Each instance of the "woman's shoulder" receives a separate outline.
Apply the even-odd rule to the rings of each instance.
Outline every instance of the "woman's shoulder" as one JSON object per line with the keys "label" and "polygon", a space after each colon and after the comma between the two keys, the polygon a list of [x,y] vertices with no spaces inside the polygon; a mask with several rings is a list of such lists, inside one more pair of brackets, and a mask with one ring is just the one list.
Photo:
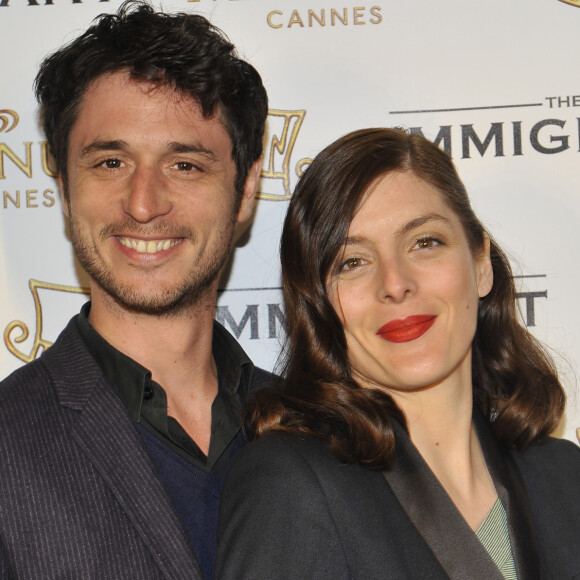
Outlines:
{"label": "woman's shoulder", "polygon": [[274,431],[246,445],[235,458],[226,478],[226,483],[246,479],[259,487],[295,485],[299,488],[304,487],[325,489],[325,493],[333,493],[338,489],[344,490],[359,485],[374,485],[369,480],[379,479],[384,486],[384,481],[380,474],[360,465],[344,463],[332,451],[328,441],[311,436]]}
{"label": "woman's shoulder", "polygon": [[[273,578],[305,578],[336,579],[349,577],[347,557],[342,545],[334,512],[336,505],[325,484],[326,481],[334,481],[332,464],[338,472],[340,461],[333,456],[329,446],[325,441],[311,437],[274,432],[246,445],[236,457],[226,477],[220,500],[216,578],[226,579]],[[352,493],[341,493],[341,497],[352,497]]]}
{"label": "woman's shoulder", "polygon": [[565,439],[560,439],[553,437],[548,437],[540,442],[532,445],[523,452],[515,454],[523,460],[532,461],[551,461],[563,459],[570,461],[580,461],[580,447],[573,442]]}
{"label": "woman's shoulder", "polygon": [[329,443],[325,440],[306,435],[302,435],[280,431],[275,431],[245,445],[236,457],[232,466],[233,470],[239,469],[250,470],[255,469],[257,465],[267,469],[271,472],[275,470],[286,472],[292,472],[301,465],[305,467],[309,465],[316,465],[318,469],[334,466],[342,462],[331,452]]}
{"label": "woman's shoulder", "polygon": [[523,452],[513,452],[513,456],[524,476],[555,478],[572,485],[580,485],[580,447],[571,441],[550,437],[538,443],[533,445]]}

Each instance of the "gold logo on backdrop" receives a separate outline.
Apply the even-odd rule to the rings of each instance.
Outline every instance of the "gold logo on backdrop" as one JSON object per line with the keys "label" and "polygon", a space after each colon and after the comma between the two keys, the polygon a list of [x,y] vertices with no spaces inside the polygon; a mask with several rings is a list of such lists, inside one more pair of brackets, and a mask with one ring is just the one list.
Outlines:
{"label": "gold logo on backdrop", "polygon": [[[33,178],[33,158],[39,154],[42,171],[49,177],[57,177],[54,160],[51,155],[46,141],[39,142],[39,149],[35,146],[33,151],[33,141],[22,141],[23,153],[17,153],[14,146],[10,146],[6,143],[0,141],[0,179],[6,179],[5,170],[5,159],[10,160],[16,168],[29,178]],[[0,109],[0,133],[8,133],[18,126],[20,118],[16,111],[8,109]],[[7,198],[12,197],[11,201],[15,198],[20,196],[20,192],[18,191],[12,195],[4,191],[4,209],[8,205]],[[54,193],[46,189],[44,195],[49,203],[46,207],[51,207],[54,203],[52,197],[46,193]],[[13,203],[20,208],[20,200]],[[37,190],[27,190],[33,192]]]}
{"label": "gold logo on backdrop", "polygon": [[17,126],[19,122],[19,116],[15,111],[7,109],[0,109],[0,132],[9,132],[13,130]]}
{"label": "gold logo on backdrop", "polygon": [[[258,195],[261,199],[278,200],[285,200],[291,198],[291,157],[298,134],[306,114],[306,110],[269,110],[268,114],[269,122],[268,127],[273,133],[269,139],[269,147],[265,147],[266,165],[261,174],[262,178],[278,180],[278,184],[282,183],[280,193],[276,193],[260,191]],[[299,161],[294,168],[296,176],[300,177],[306,166],[313,162],[308,157]]]}
{"label": "gold logo on backdrop", "polygon": [[313,9],[303,10],[294,9],[285,13],[281,10],[273,10],[269,12],[266,18],[268,26],[274,29],[311,28],[343,26],[357,26],[369,24],[373,25],[380,24],[383,20],[380,6],[373,6],[369,8],[364,6],[347,8],[332,8],[328,9],[322,8],[317,10]]}
{"label": "gold logo on backdrop", "polygon": [[580,429],[579,427],[576,431],[576,434],[579,441],[580,441]]}
{"label": "gold logo on backdrop", "polygon": [[559,0],[570,5],[577,6],[575,7],[580,7],[580,0]]}
{"label": "gold logo on backdrop", "polygon": [[[29,282],[29,287],[33,296],[35,307],[35,319],[36,327],[34,333],[34,338],[31,350],[29,355],[19,350],[16,345],[26,341],[30,335],[30,331],[26,323],[18,320],[12,321],[6,328],[4,334],[4,339],[6,346],[11,353],[18,358],[26,363],[31,361],[38,357],[42,351],[52,346],[52,342],[44,339],[42,335],[43,327],[43,318],[42,305],[40,299],[39,290],[45,290],[69,293],[89,295],[89,289],[86,288],[53,284],[32,279]],[[19,329],[20,334],[13,338],[13,334]]]}

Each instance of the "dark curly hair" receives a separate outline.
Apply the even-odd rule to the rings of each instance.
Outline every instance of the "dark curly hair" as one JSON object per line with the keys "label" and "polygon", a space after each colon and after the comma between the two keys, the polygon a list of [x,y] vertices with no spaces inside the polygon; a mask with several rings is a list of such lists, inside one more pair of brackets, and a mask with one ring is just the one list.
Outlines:
{"label": "dark curly hair", "polygon": [[386,391],[361,388],[352,377],[343,327],[329,300],[327,286],[330,272],[345,244],[349,226],[369,187],[385,174],[396,171],[408,171],[436,188],[461,222],[473,255],[478,255],[489,235],[494,284],[488,295],[480,300],[476,331],[472,351],[472,378],[475,403],[487,418],[496,437],[507,446],[522,450],[545,437],[554,429],[564,412],[565,396],[552,360],[541,345],[518,320],[514,282],[508,259],[474,214],[466,191],[449,156],[429,140],[400,129],[373,128],[353,132],[339,139],[321,152],[302,176],[290,203],[282,234],[281,255],[287,338],[283,377],[277,389],[262,391],[250,404],[247,427],[258,437],[272,430],[284,430],[329,439],[333,451],[343,460],[377,469],[387,468],[393,461],[395,446],[391,418],[406,426],[406,418]]}
{"label": "dark curly hair", "polygon": [[92,81],[104,74],[127,70],[132,79],[169,87],[184,95],[194,98],[199,104],[205,119],[220,113],[232,142],[232,155],[236,165],[236,190],[240,196],[250,167],[261,156],[263,135],[268,109],[267,95],[260,76],[254,67],[238,57],[233,46],[221,31],[200,15],[183,13],[168,14],[157,12],[147,3],[130,1],[121,5],[116,14],[104,14],[96,18],[92,26],[83,34],[44,60],[35,81],[36,96],[41,106],[41,121],[59,172],[66,184],[68,141],[70,131],[76,120],[83,95]]}

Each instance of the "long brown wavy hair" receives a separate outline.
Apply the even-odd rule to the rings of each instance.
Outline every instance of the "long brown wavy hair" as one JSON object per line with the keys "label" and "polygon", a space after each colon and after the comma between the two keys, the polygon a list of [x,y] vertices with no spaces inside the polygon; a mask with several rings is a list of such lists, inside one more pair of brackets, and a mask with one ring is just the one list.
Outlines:
{"label": "long brown wavy hair", "polygon": [[282,379],[275,388],[258,393],[250,404],[247,425],[256,438],[274,429],[327,438],[334,453],[346,462],[362,464],[375,469],[386,469],[393,461],[395,443],[391,421],[392,417],[406,427],[406,418],[386,391],[360,387],[352,377],[343,327],[329,300],[327,285],[332,268],[343,249],[349,226],[370,187],[383,176],[393,171],[408,171],[436,188],[461,222],[473,255],[477,255],[483,248],[485,236],[489,236],[493,278],[492,291],[480,300],[476,332],[472,352],[472,378],[475,403],[489,421],[496,437],[509,448],[523,449],[547,436],[556,426],[564,411],[565,395],[552,360],[543,347],[519,321],[512,272],[508,259],[474,214],[466,190],[449,156],[429,140],[400,129],[372,128],[353,132],[332,143],[319,154],[301,178],[289,206],[282,233],[281,256],[287,339],[283,355]]}

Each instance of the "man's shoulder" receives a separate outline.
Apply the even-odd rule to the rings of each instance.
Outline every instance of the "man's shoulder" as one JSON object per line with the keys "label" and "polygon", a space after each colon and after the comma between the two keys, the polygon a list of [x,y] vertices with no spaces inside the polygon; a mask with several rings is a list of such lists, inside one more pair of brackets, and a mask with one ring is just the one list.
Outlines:
{"label": "man's shoulder", "polygon": [[12,405],[19,405],[23,403],[32,404],[43,396],[54,396],[54,386],[60,382],[69,383],[76,377],[90,376],[86,369],[92,364],[96,370],[96,364],[79,336],[76,326],[76,317],[73,317],[52,346],[45,350],[40,357],[28,363],[17,369],[0,382],[0,407],[5,409]]}
{"label": "man's shoulder", "polygon": [[254,365],[254,370],[252,379],[251,390],[254,391],[272,386],[275,379],[275,375],[268,371]]}
{"label": "man's shoulder", "polygon": [[28,396],[31,387],[48,383],[50,380],[48,370],[40,359],[36,359],[15,370],[0,382],[0,408],[5,406],[14,397],[20,398]]}

